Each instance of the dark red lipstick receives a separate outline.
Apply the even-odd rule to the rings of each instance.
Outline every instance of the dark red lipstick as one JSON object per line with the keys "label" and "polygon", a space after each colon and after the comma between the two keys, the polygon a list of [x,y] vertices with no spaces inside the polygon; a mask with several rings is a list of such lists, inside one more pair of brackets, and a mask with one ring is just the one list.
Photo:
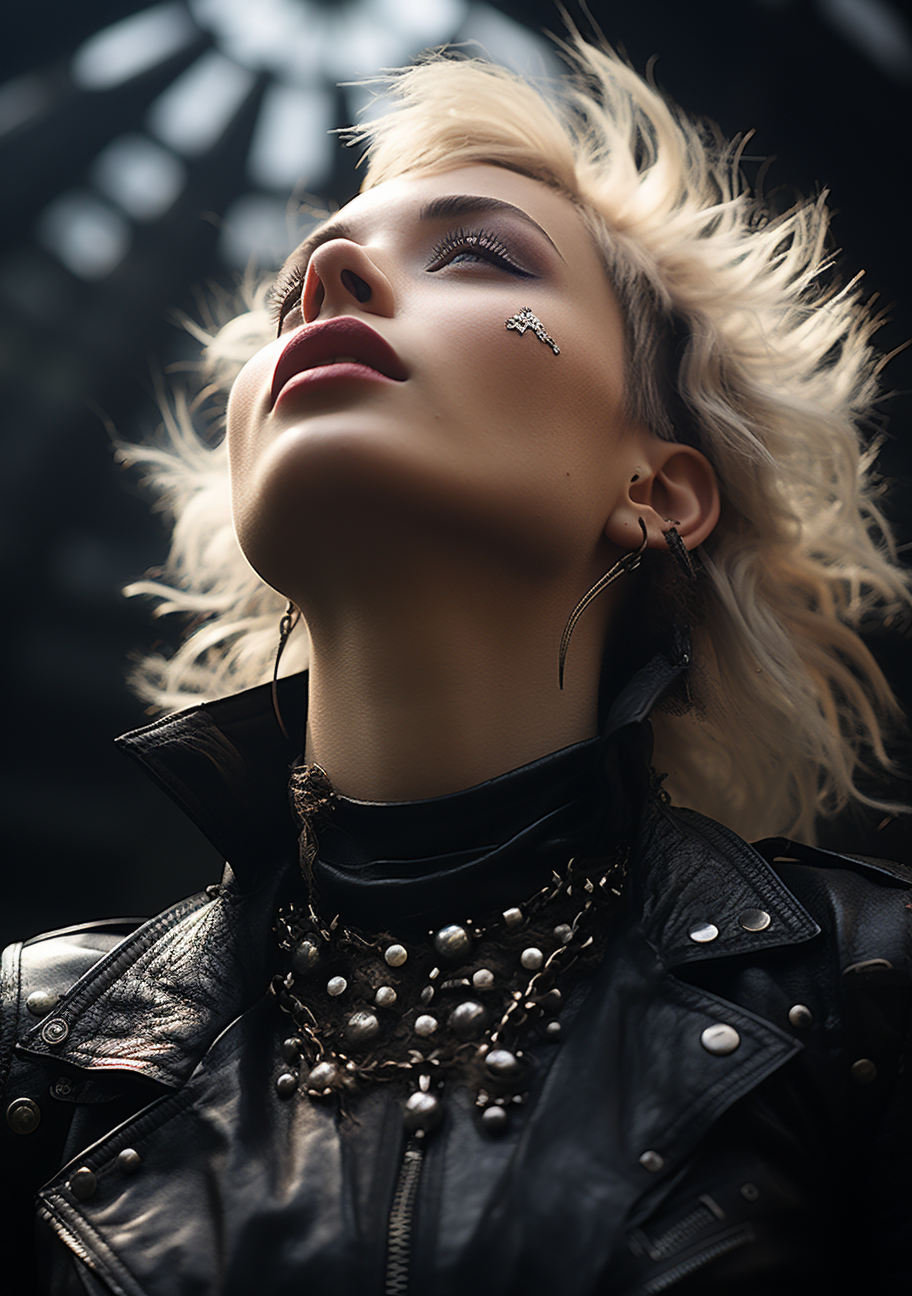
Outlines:
{"label": "dark red lipstick", "polygon": [[379,377],[394,381],[404,381],[408,376],[407,370],[390,345],[374,329],[360,320],[349,315],[308,324],[297,331],[282,351],[275,369],[271,389],[271,402],[273,406],[284,387],[295,377],[317,369],[338,368],[340,376]]}

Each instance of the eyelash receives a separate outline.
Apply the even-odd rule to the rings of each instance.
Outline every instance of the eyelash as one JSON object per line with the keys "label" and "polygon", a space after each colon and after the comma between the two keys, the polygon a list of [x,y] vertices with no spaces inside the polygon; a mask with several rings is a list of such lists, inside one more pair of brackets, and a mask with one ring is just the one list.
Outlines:
{"label": "eyelash", "polygon": [[506,269],[521,277],[534,277],[516,262],[507,247],[497,235],[489,230],[460,228],[447,233],[436,245],[426,268],[433,272],[453,263],[456,255],[465,252],[476,254],[479,259]]}
{"label": "eyelash", "polygon": [[292,265],[270,289],[268,300],[268,306],[271,318],[278,334],[287,315],[299,302],[303,288],[307,268]]}
{"label": "eyelash", "polygon": [[[516,263],[508,248],[496,234],[488,230],[460,228],[447,233],[434,247],[426,268],[429,272],[435,272],[453,263],[457,255],[464,253],[475,254],[478,259],[508,270],[520,277],[528,278],[535,277]],[[306,274],[306,267],[291,266],[271,288],[268,299],[269,313],[277,333],[280,333],[285,319],[300,301]]]}

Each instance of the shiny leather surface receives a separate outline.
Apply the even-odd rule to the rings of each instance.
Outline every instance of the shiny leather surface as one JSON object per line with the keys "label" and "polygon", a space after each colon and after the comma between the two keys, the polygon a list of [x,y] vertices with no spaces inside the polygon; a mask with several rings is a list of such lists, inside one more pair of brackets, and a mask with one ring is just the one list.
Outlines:
{"label": "shiny leather surface", "polygon": [[[911,873],[899,866],[844,859],[775,840],[756,850],[717,825],[652,798],[643,809],[625,895],[606,956],[559,1044],[538,1044],[531,1100],[499,1140],[478,1131],[466,1095],[452,1095],[443,1124],[430,1141],[419,1187],[410,1290],[423,1296],[631,1295],[642,1292],[769,1294],[850,1290],[849,1281],[883,1292],[905,1290],[910,1255],[912,1120],[909,1041]],[[130,933],[89,928],[11,949],[3,965],[3,1106],[24,1095],[39,1106],[42,1121],[32,1135],[3,1130],[4,1292],[50,1296],[170,1296],[382,1292],[388,1219],[403,1143],[400,1093],[392,1085],[364,1095],[343,1118],[334,1104],[276,1096],[284,1023],[268,995],[274,911],[295,861],[275,832],[265,860],[243,856],[218,889],[196,896]],[[23,1008],[25,989],[39,983],[62,992],[56,1007],[39,1020]],[[727,1054],[711,1054],[700,1041],[707,1027],[721,1023],[737,1030],[739,1046]],[[751,908],[770,914],[763,930],[745,930],[741,918]],[[81,1167],[95,1175],[91,1196],[73,1190]],[[810,1010],[810,1024],[793,1025],[788,1012],[798,1003]],[[701,944],[689,934],[706,922],[719,936]],[[32,1275],[4,1288],[13,1263]],[[129,1174],[120,1153],[137,1151],[140,1165]],[[46,1029],[54,1020],[66,1023],[65,1039]],[[36,1246],[29,1244],[37,1202]]]}

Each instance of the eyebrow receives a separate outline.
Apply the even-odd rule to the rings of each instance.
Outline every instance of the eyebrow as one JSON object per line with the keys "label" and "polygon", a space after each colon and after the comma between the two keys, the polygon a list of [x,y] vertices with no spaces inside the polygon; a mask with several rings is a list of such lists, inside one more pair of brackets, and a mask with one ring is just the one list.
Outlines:
{"label": "eyebrow", "polygon": [[[501,212],[521,220],[540,234],[549,244],[563,262],[564,258],[546,231],[523,209],[503,200],[485,196],[459,194],[432,199],[422,205],[417,217],[421,223],[438,220],[459,219],[485,212]],[[349,239],[355,242],[354,229],[351,223],[343,219],[332,218],[303,241],[293,255],[294,261],[306,263],[320,246],[336,239]]]}

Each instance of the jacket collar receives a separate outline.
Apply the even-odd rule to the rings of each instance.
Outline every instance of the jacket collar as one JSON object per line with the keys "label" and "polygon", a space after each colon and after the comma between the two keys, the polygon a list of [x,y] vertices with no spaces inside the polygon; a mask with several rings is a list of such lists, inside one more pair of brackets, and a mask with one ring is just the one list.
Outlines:
{"label": "jacket collar", "polygon": [[[297,832],[288,803],[289,766],[300,756],[300,743],[286,739],[278,726],[272,704],[271,685],[264,685],[169,716],[120,737],[116,743],[184,812],[230,865],[242,889],[254,888],[264,880],[264,864],[296,843]],[[307,674],[303,673],[278,681],[278,700],[289,733],[304,735],[307,709]]]}
{"label": "jacket collar", "polygon": [[[300,741],[285,738],[276,721],[269,684],[216,701],[204,703],[131,732],[116,740],[119,748],[134,759],[199,828],[230,865],[241,888],[255,887],[264,880],[264,861],[294,846],[298,831],[289,808],[287,790],[290,766],[300,757]],[[689,668],[691,647],[686,633],[675,630],[620,691],[609,711],[601,734],[607,746],[614,737],[638,727]],[[307,713],[307,673],[301,673],[278,681],[279,706],[289,734],[304,735]]]}
{"label": "jacket collar", "polygon": [[[125,1069],[170,1086],[182,1083],[220,1031],[265,992],[274,948],[269,929],[291,860],[296,860],[296,831],[285,797],[288,767],[297,754],[277,729],[267,686],[198,707],[125,736],[119,742],[180,805],[231,862],[226,887],[191,898],[145,924],[85,974],[61,1000],[53,1014],[26,1034],[20,1044],[26,1051],[90,1069]],[[644,812],[629,882],[630,910],[665,968],[772,949],[810,939],[820,930],[763,857],[731,832],[693,812],[675,811],[653,801]],[[627,730],[628,751],[641,744],[641,759],[648,761],[648,728],[640,723],[686,667],[690,652],[680,639],[669,653],[657,655],[633,678],[610,712],[605,736]],[[303,732],[307,678],[299,675],[281,682],[280,704],[290,731]]]}
{"label": "jacket collar", "polygon": [[638,857],[645,867],[633,869],[628,886],[646,938],[668,970],[734,956],[755,955],[771,949],[803,942],[819,934],[820,928],[764,858],[754,848],[724,826],[693,811],[653,803],[644,818]]}

